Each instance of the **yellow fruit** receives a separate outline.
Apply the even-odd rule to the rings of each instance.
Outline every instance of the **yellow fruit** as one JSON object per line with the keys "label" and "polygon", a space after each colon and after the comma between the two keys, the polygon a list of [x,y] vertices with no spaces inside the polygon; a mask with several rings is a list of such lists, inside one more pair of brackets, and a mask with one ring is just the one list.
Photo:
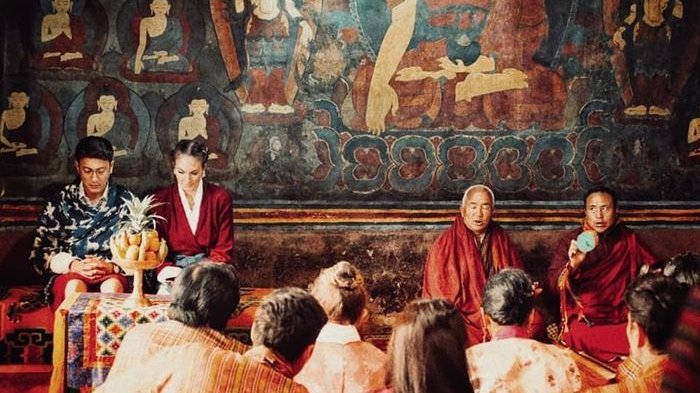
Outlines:
{"label": "yellow fruit", "polygon": [[155,252],[151,251],[147,251],[145,254],[145,256],[144,260],[147,261],[157,261],[159,260],[157,255]]}
{"label": "yellow fruit", "polygon": [[135,261],[138,260],[139,254],[139,246],[135,245],[130,245],[127,250],[125,256],[125,260]]}
{"label": "yellow fruit", "polygon": [[128,238],[125,231],[121,231],[116,235],[115,244],[119,250],[126,250],[128,247]]}
{"label": "yellow fruit", "polygon": [[146,247],[147,251],[151,251],[156,252],[158,251],[160,246],[160,242],[158,238],[154,238],[149,236],[147,239]]}
{"label": "yellow fruit", "polygon": [[163,239],[160,244],[160,246],[158,252],[158,258],[160,261],[164,260],[167,255],[168,251],[168,250],[165,239]]}
{"label": "yellow fruit", "polygon": [[147,239],[153,239],[151,238],[158,239],[159,239],[159,235],[157,231],[155,230],[147,230]]}
{"label": "yellow fruit", "polygon": [[138,246],[141,244],[141,235],[140,233],[137,233],[133,234],[129,234],[128,237],[128,241],[129,245],[133,245]]}

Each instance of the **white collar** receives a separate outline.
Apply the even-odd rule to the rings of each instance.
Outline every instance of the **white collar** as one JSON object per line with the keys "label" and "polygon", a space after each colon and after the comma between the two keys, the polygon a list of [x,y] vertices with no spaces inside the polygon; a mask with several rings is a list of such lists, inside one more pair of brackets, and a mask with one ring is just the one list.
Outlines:
{"label": "white collar", "polygon": [[191,230],[192,234],[196,234],[196,230],[198,225],[200,209],[203,196],[203,181],[201,180],[195,192],[194,199],[194,203],[191,209],[187,201],[186,194],[182,188],[178,185],[177,187],[183,209],[188,222],[188,224]]}
{"label": "white collar", "polygon": [[86,203],[91,206],[96,206],[102,202],[102,201],[106,201],[108,199],[109,183],[107,185],[103,193],[94,203],[89,199],[85,193],[84,186],[83,182],[81,181],[79,185],[79,198]]}
{"label": "white collar", "polygon": [[344,344],[361,341],[361,338],[358,331],[354,325],[344,325],[328,322],[321,330],[317,338],[317,342],[322,342]]}

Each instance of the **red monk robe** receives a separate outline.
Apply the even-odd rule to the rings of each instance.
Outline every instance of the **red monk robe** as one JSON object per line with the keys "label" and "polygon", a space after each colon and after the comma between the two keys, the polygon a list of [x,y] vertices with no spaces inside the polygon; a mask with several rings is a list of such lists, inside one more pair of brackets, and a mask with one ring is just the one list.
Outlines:
{"label": "red monk robe", "polygon": [[[566,314],[568,318],[569,330],[563,337],[572,348],[584,351],[602,361],[608,362],[629,353],[629,344],[626,336],[627,308],[624,302],[624,292],[636,276],[643,264],[652,264],[657,260],[641,242],[635,233],[623,224],[619,223],[606,232],[599,236],[599,243],[595,249],[588,253],[580,267],[570,275],[569,279],[573,293],[579,301],[578,307],[570,293],[566,293]],[[568,251],[571,241],[576,239],[582,229],[576,229],[564,235],[558,244],[548,271],[548,284],[554,293],[559,294],[557,282],[568,262]]]}
{"label": "red monk robe", "polygon": [[484,269],[487,265],[492,273],[508,267],[523,269],[523,264],[516,250],[506,233],[498,224],[491,222],[486,232],[481,248],[478,244],[477,237],[465,226],[462,216],[458,215],[450,228],[440,235],[431,248],[426,260],[423,283],[423,297],[434,298],[444,298],[453,302],[463,315],[467,334],[467,347],[483,342],[482,320],[480,310],[482,302],[482,293],[489,273]]}
{"label": "red monk robe", "polygon": [[199,219],[197,226],[196,233],[193,234],[189,226],[178,191],[177,184],[172,185],[156,192],[156,201],[165,203],[154,209],[156,213],[166,220],[158,220],[159,233],[167,240],[169,249],[169,256],[178,255],[190,256],[203,253],[210,259],[217,262],[230,263],[232,259],[233,241],[233,216],[231,199],[227,191],[220,187],[206,183],[204,183]]}

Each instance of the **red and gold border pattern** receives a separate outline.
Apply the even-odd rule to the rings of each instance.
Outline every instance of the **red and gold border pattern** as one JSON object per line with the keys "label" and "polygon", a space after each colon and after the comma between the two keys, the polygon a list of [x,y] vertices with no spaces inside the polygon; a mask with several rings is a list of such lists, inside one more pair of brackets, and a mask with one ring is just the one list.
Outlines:
{"label": "red and gold border pattern", "polygon": [[[256,226],[277,225],[438,225],[450,223],[458,212],[458,208],[437,208],[433,209],[421,208],[409,209],[401,208],[337,208],[301,207],[234,207],[234,220],[237,225]],[[569,225],[579,223],[582,216],[580,208],[564,207],[537,207],[498,207],[495,218],[498,222],[508,225]],[[621,216],[626,223],[639,225],[700,226],[700,207],[693,206],[685,207],[672,207],[644,208],[634,207],[620,209]],[[20,225],[35,225],[42,205],[33,203],[15,204],[0,204],[0,225],[7,226]]]}

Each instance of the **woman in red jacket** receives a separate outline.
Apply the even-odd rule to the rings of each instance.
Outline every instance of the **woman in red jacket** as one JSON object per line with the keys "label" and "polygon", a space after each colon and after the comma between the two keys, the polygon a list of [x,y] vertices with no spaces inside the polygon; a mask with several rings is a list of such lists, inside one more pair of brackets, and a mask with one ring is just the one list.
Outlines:
{"label": "woman in red jacket", "polygon": [[162,238],[167,240],[169,248],[168,261],[158,274],[158,281],[162,283],[175,277],[182,268],[204,259],[224,263],[231,263],[233,244],[233,218],[231,197],[224,188],[204,182],[208,152],[207,147],[196,140],[179,140],[171,154],[171,159],[176,183],[156,192],[155,197],[157,203],[162,203],[155,208],[155,213],[164,218],[158,222],[158,230]]}

